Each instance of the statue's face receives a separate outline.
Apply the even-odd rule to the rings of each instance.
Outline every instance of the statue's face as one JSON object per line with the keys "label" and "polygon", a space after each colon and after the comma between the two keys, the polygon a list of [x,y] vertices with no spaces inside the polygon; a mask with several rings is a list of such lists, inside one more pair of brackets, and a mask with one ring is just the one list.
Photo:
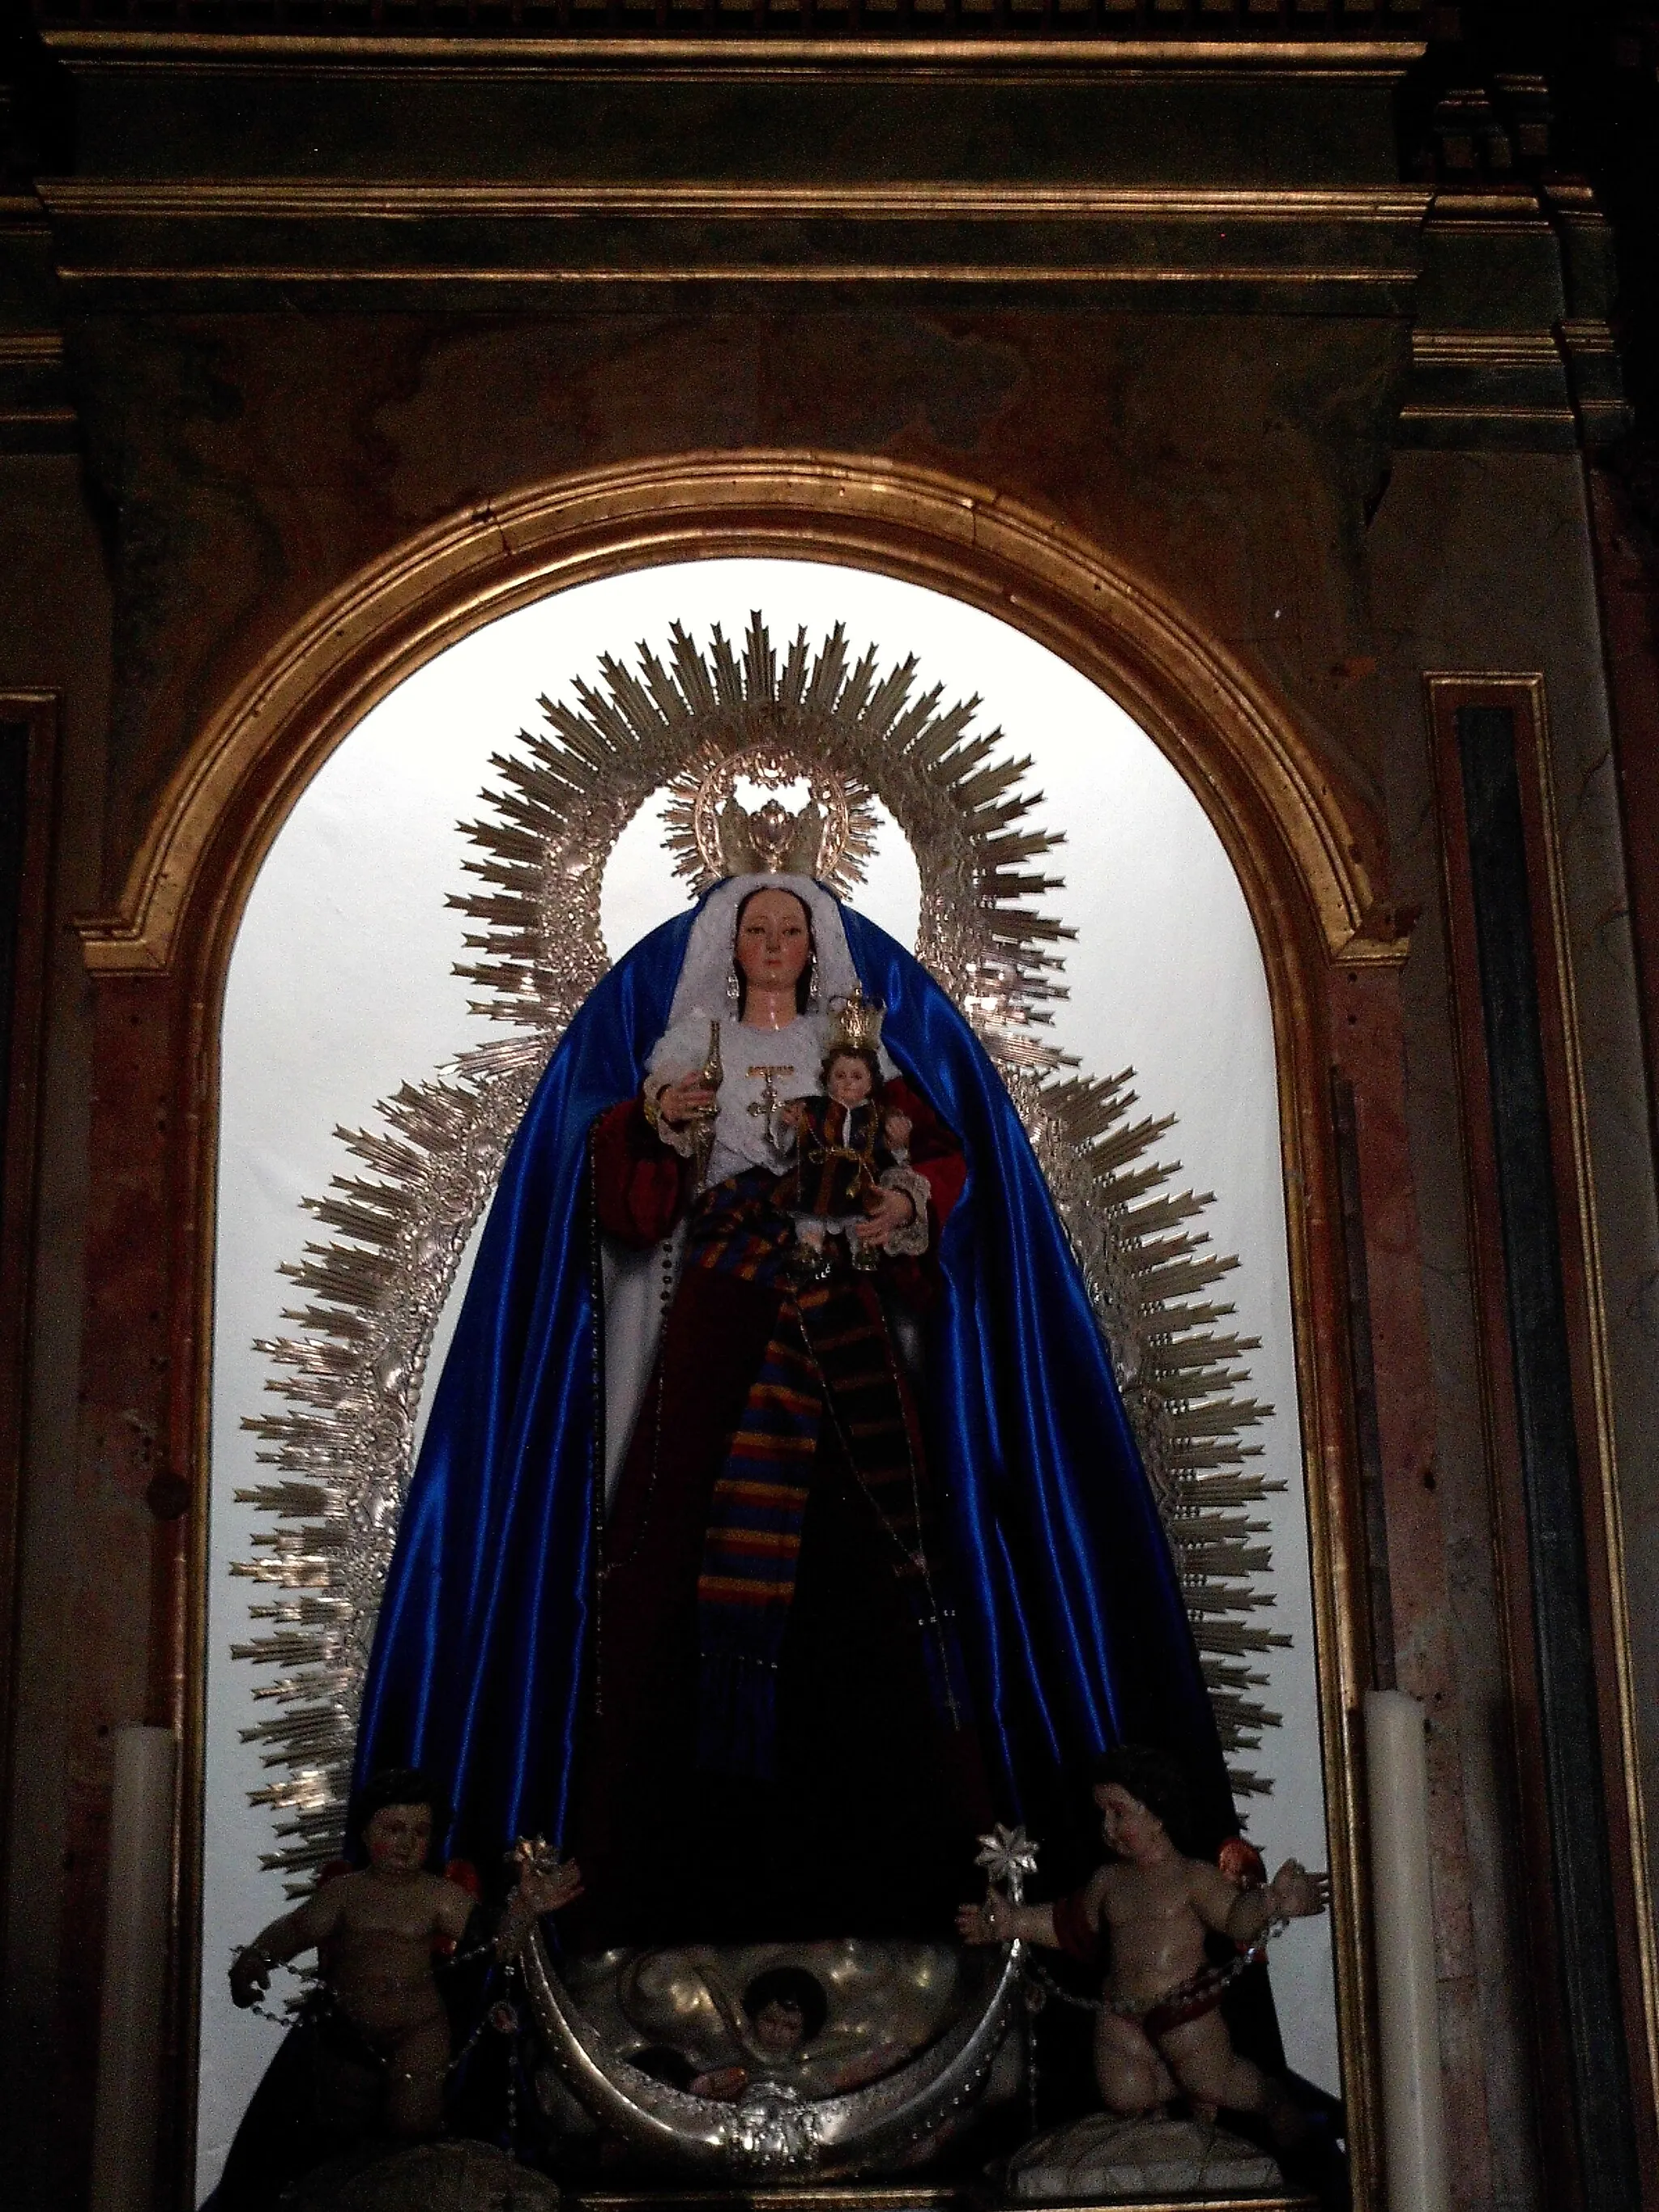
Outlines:
{"label": "statue's face", "polygon": [[749,899],[738,929],[735,951],[738,964],[750,984],[766,989],[793,988],[806,967],[811,951],[806,914],[800,899],[785,890],[762,890]]}
{"label": "statue's face", "polygon": [[1114,1783],[1097,1786],[1092,1794],[1102,1817],[1102,1835],[1109,1848],[1124,1859],[1137,1860],[1159,1849],[1164,1836],[1164,1825],[1158,1816],[1121,1784]]}
{"label": "statue's face", "polygon": [[753,2023],[757,2039],[763,2050],[774,2056],[783,2056],[797,2048],[805,2038],[805,2016],[800,2006],[784,1999],[772,1999],[755,2014]]}
{"label": "statue's face", "polygon": [[872,1085],[869,1070],[861,1059],[845,1054],[831,1064],[827,1079],[828,1093],[834,1101],[849,1108],[863,1103],[870,1095]]}
{"label": "statue's face", "polygon": [[381,1870],[402,1873],[419,1872],[424,1868],[431,1841],[432,1808],[422,1803],[386,1805],[375,1811],[363,1828],[362,1839],[372,1865]]}

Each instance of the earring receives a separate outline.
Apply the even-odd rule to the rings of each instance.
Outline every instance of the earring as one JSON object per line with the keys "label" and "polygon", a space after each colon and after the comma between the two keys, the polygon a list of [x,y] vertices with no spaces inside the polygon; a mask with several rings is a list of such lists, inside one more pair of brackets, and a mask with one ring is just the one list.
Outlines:
{"label": "earring", "polygon": [[818,969],[817,957],[814,952],[808,968],[806,1002],[808,1010],[817,1010],[818,1004]]}
{"label": "earring", "polygon": [[739,1014],[741,1000],[741,986],[737,969],[734,964],[728,971],[726,984],[726,996],[732,1016],[735,1018]]}

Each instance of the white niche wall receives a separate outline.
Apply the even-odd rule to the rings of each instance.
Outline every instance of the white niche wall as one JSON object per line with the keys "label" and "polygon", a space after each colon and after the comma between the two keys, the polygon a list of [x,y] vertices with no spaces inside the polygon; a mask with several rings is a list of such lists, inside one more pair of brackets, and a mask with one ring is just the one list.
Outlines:
{"label": "white niche wall", "polygon": [[[780,647],[804,623],[813,644],[840,620],[855,652],[876,643],[885,665],[912,653],[949,698],[980,694],[981,728],[1000,726],[1044,798],[1039,818],[1066,834],[1050,865],[1066,886],[1042,902],[1075,930],[1053,1036],[1098,1076],[1133,1066],[1143,1109],[1180,1117],[1161,1155],[1181,1159],[1183,1185],[1216,1194],[1206,1223],[1218,1246],[1243,1261],[1225,1285],[1243,1333],[1262,1340],[1251,1360],[1253,1392],[1279,1409],[1257,1436],[1285,1492],[1270,1499],[1277,1626],[1293,1644],[1267,1658],[1266,1701],[1285,1717],[1251,1763],[1273,1779],[1273,1795],[1246,1805],[1250,1832],[1268,1856],[1327,1863],[1273,1035],[1263,963],[1243,895],[1218,839],[1188,788],[1152,743],[1100,690],[1019,632],[946,598],[883,576],[796,561],[721,561],[647,570],[580,586],[503,617],[441,654],[368,714],[308,786],[260,869],[232,957],[223,1016],[211,1445],[198,2191],[216,2183],[239,2117],[278,2039],[276,2027],[230,2006],[225,1977],[232,1949],[284,1907],[280,1878],[259,1870],[272,1817],[247,1801],[267,1776],[240,1732],[254,1721],[257,1670],[228,1653],[248,1637],[258,1586],[230,1577],[230,1561],[248,1556],[256,1516],[233,1495],[261,1478],[243,1416],[261,1407],[270,1370],[252,1344],[283,1331],[281,1262],[296,1258],[313,1225],[300,1206],[345,1164],[333,1130],[372,1122],[376,1101],[477,1042],[489,1025],[467,1012],[469,988],[451,973],[462,951],[463,918],[445,904],[468,849],[455,825],[476,814],[490,757],[538,720],[537,700],[642,640],[661,653],[675,620],[703,642],[712,623],[738,638],[758,607]],[[1291,2064],[1324,2087],[1338,2086],[1328,1923],[1297,1923],[1273,1948],[1273,1978]],[[647,809],[621,839],[604,886],[603,922],[612,957],[686,904]],[[891,823],[855,905],[914,945],[919,890],[914,857]]]}

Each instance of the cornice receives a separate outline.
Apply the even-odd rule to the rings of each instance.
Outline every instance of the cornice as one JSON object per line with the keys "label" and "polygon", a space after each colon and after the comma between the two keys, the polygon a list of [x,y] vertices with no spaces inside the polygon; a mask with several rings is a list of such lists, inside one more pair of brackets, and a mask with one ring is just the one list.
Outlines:
{"label": "cornice", "polygon": [[696,284],[812,286],[890,284],[1079,287],[1192,289],[1270,288],[1289,302],[1318,287],[1336,286],[1355,293],[1410,283],[1414,272],[1389,265],[1318,265],[1289,269],[1272,264],[1208,265],[1078,262],[886,262],[867,259],[811,264],[795,261],[687,260],[669,264],[608,262],[580,266],[527,261],[507,267],[425,263],[407,264],[179,264],[150,266],[134,262],[64,266],[58,271],[64,284],[197,285],[362,285],[390,289],[441,285],[486,288],[588,288]]}
{"label": "cornice", "polygon": [[0,368],[53,367],[61,362],[64,353],[62,335],[53,331],[0,332]]}
{"label": "cornice", "polygon": [[1510,426],[1520,433],[1543,428],[1559,429],[1569,444],[1576,441],[1577,417],[1571,407],[1497,402],[1480,404],[1413,402],[1402,405],[1398,421],[1403,425],[1445,423],[1472,434],[1468,441],[1472,446],[1492,442],[1492,434]]}
{"label": "cornice", "polygon": [[38,181],[39,198],[53,215],[73,218],[224,218],[234,220],[466,218],[555,220],[579,216],[743,221],[833,217],[883,221],[1134,220],[1194,223],[1414,224],[1422,222],[1433,198],[1430,191],[1401,186],[1206,188],[1094,184],[961,183],[944,180],[732,184],[707,179],[657,183],[382,181],[364,178],[179,178],[64,177]]}
{"label": "cornice", "polygon": [[1519,182],[1512,187],[1498,191],[1436,191],[1425,218],[1429,228],[1455,236],[1498,234],[1511,236],[1528,231],[1539,235],[1550,234],[1553,227],[1534,189]]}
{"label": "cornice", "polygon": [[1052,76],[1121,76],[1149,74],[1398,77],[1425,52],[1421,40],[1026,40],[974,36],[924,39],[843,37],[828,40],[515,36],[357,36],[299,32],[217,34],[198,31],[72,27],[42,29],[42,41],[64,61],[80,69],[161,69],[185,71],[416,69],[471,76],[497,70],[698,78],[891,73],[906,77]]}
{"label": "cornice", "polygon": [[1413,364],[1452,368],[1488,369],[1560,365],[1561,349],[1553,334],[1547,331],[1496,331],[1427,327],[1415,329],[1411,336]]}
{"label": "cornice", "polygon": [[1558,325],[1560,344],[1570,356],[1616,358],[1618,350],[1613,328],[1604,319],[1595,317],[1566,317]]}
{"label": "cornice", "polygon": [[[1392,313],[1416,273],[1428,191],[1404,186],[1232,187],[928,179],[758,183],[711,180],[480,182],[333,178],[62,178],[38,186],[58,228],[58,270],[65,285],[198,286],[219,298],[228,285],[357,287],[382,300],[392,290],[459,286],[495,298],[515,287],[591,294],[595,287],[901,285],[1105,289],[1115,300],[1139,288],[1168,301],[1222,286],[1304,307],[1319,295],[1345,302],[1381,289]],[[386,228],[402,227],[394,250]]]}
{"label": "cornice", "polygon": [[204,216],[278,219],[311,216],[551,217],[597,214],[645,218],[743,219],[835,216],[868,219],[1142,218],[1188,222],[1410,222],[1422,220],[1432,197],[1428,191],[1397,187],[1189,189],[1090,184],[958,183],[920,179],[909,182],[732,185],[721,182],[494,184],[278,178],[146,179],[64,178],[40,183],[40,198],[52,212],[83,216]]}

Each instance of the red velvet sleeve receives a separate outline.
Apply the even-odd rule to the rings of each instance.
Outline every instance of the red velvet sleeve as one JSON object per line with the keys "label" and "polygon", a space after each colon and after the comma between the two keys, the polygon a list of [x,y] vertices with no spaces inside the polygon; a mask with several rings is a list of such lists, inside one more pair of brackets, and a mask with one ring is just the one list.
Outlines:
{"label": "red velvet sleeve", "polygon": [[1052,1909],[1054,1931],[1059,1948],[1066,1955],[1092,1965],[1099,1959],[1103,1948],[1100,1933],[1089,1919],[1086,1905],[1086,1887],[1075,1891],[1056,1900]]}
{"label": "red velvet sleeve", "polygon": [[901,1112],[911,1121],[912,1130],[908,1147],[910,1164],[927,1182],[932,1197],[934,1236],[929,1242],[936,1244],[938,1230],[943,1226],[963,1189],[966,1176],[966,1164],[960,1141],[939,1118],[928,1103],[901,1078],[896,1077],[885,1085],[882,1097],[884,1112]]}
{"label": "red velvet sleeve", "polygon": [[681,1156],[662,1143],[646,1120],[640,1101],[633,1098],[607,1110],[594,1125],[590,1146],[598,1218],[603,1231],[633,1249],[644,1249],[668,1235],[683,1210],[686,1163]]}

